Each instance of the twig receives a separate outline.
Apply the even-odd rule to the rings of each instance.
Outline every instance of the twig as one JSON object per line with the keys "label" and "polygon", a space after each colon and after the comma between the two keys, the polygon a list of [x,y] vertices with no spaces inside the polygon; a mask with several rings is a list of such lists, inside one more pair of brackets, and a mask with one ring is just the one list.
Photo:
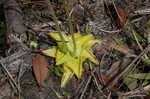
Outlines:
{"label": "twig", "polygon": [[92,69],[92,65],[90,61],[89,63],[91,71],[91,74],[94,79],[95,83],[98,88],[98,89],[102,94],[105,98],[106,97],[108,96],[104,95],[99,85],[98,84],[97,80],[94,74],[94,73],[96,70],[96,68],[94,68],[93,72]]}
{"label": "twig", "polygon": [[150,14],[150,8],[148,8],[141,10],[137,10],[133,12],[134,14],[139,15],[145,15]]}
{"label": "twig", "polygon": [[14,35],[12,34],[9,35],[14,38],[14,40],[18,42],[19,44],[20,42],[20,44],[25,50],[29,50],[29,48],[18,38]]}
{"label": "twig", "polygon": [[0,60],[0,63],[7,63],[16,59],[30,52],[26,51],[22,52],[24,51],[18,51],[20,52],[15,53],[10,56],[7,57]]}
{"label": "twig", "polygon": [[107,99],[111,99],[111,94],[113,93],[110,92],[107,98]]}
{"label": "twig", "polygon": [[124,96],[128,96],[131,95],[129,96],[134,95],[138,95],[143,93],[150,92],[150,84],[141,89],[136,89],[134,90],[123,94]]}
{"label": "twig", "polygon": [[[138,46],[139,46],[140,50],[143,51],[143,48],[139,42],[135,34],[136,33],[132,33],[136,41]],[[146,59],[147,58],[148,60],[148,57],[145,53],[144,55]]]}
{"label": "twig", "polygon": [[102,29],[103,28],[98,28],[101,32],[110,33],[117,33],[122,31],[120,30],[115,30],[111,31]]}
{"label": "twig", "polygon": [[13,84],[16,88],[19,93],[20,91],[20,90],[17,85],[17,84],[10,73],[7,69],[5,65],[2,63],[1,64],[2,69],[3,68],[5,72],[8,76],[9,77]]}
{"label": "twig", "polygon": [[122,30],[112,30],[114,31],[105,30],[97,26],[92,22],[89,22],[89,25],[96,28],[102,32],[109,33],[117,33],[121,31]]}
{"label": "twig", "polygon": [[8,67],[4,64],[7,63],[16,59],[28,53],[27,52],[27,51],[24,52],[20,51],[12,55],[2,59],[0,61],[1,66],[4,70],[7,75],[10,79],[10,82],[11,86],[17,89],[17,93],[18,91],[20,94],[20,89],[14,79],[11,74],[7,69],[6,67]]}
{"label": "twig", "polygon": [[85,81],[83,79],[82,81],[79,85],[75,92],[74,96],[76,96],[76,98],[74,99],[78,99],[79,95],[77,95],[79,91],[82,87]]}
{"label": "twig", "polygon": [[134,19],[129,23],[131,24],[139,21],[143,19],[144,18],[140,17],[135,19]]}
{"label": "twig", "polygon": [[118,11],[114,2],[114,0],[112,0],[112,2],[116,11],[119,18],[122,23],[123,21],[123,20]]}
{"label": "twig", "polygon": [[132,33],[139,47],[141,51],[143,51],[143,47],[141,46],[135,34],[136,33]]}
{"label": "twig", "polygon": [[91,80],[92,76],[89,76],[89,78],[87,82],[83,91],[79,99],[82,99],[84,95],[89,84]]}
{"label": "twig", "polygon": [[121,75],[119,75],[113,80],[112,85],[113,87],[121,77],[122,76],[127,73],[128,69],[129,71],[129,67],[130,69],[132,65],[142,56],[146,53],[147,53],[150,47],[150,45],[148,45],[148,47],[143,50],[140,54],[140,55],[135,58],[131,63],[131,64],[127,66],[127,67],[124,71],[119,74]]}
{"label": "twig", "polygon": [[[21,90],[20,87],[21,89],[20,83],[20,79],[22,75],[23,69],[23,60],[22,60],[20,65],[18,77],[17,81],[19,90],[21,91]],[[21,99],[21,93],[19,91],[19,99]]]}
{"label": "twig", "polygon": [[101,94],[102,92],[102,94],[105,98],[108,97],[104,94],[103,93],[101,89],[99,85],[98,84],[97,80],[93,72],[92,71],[92,75],[94,79],[95,83],[98,88],[98,89],[100,92]]}

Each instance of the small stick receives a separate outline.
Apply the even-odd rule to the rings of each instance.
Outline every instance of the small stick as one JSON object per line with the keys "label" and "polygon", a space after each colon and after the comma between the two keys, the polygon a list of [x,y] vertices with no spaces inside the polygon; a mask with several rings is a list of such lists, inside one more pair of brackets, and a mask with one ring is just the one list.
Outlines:
{"label": "small stick", "polygon": [[148,45],[148,47],[143,50],[140,54],[140,55],[135,58],[131,63],[131,64],[127,66],[127,67],[124,71],[119,74],[121,75],[119,75],[113,80],[112,85],[113,87],[120,78],[122,76],[126,73],[127,73],[128,69],[131,68],[132,65],[142,56],[149,51],[150,45]]}
{"label": "small stick", "polygon": [[103,93],[101,89],[103,88],[100,88],[99,84],[98,86],[98,82],[93,72],[92,71],[92,75],[94,79],[95,83],[98,88],[98,91],[99,89],[100,93],[102,93],[102,94],[105,98],[108,97],[104,94]]}
{"label": "small stick", "polygon": [[143,93],[149,92],[150,90],[150,84],[141,89],[135,89],[134,91],[130,91],[123,94],[125,96],[133,95],[137,95]]}
{"label": "small stick", "polygon": [[[143,50],[143,48],[139,42],[135,34],[136,33],[132,33],[139,47],[142,52]],[[144,55],[147,60],[148,58],[148,56],[146,54]]]}
{"label": "small stick", "polygon": [[82,93],[79,99],[82,99],[84,95],[89,84],[91,80],[92,76],[89,76],[88,80]]}
{"label": "small stick", "polygon": [[21,45],[24,49],[29,50],[29,49],[20,39],[15,36],[16,35],[11,34],[10,36],[14,38],[14,40],[21,44]]}
{"label": "small stick", "polygon": [[20,51],[16,53],[15,53],[12,55],[7,57],[0,60],[0,63],[7,63],[20,57],[28,53],[27,51],[24,52]]}
{"label": "small stick", "polygon": [[118,16],[121,21],[122,23],[123,21],[123,20],[118,11],[114,2],[114,0],[112,0],[112,2],[116,11]]}
{"label": "small stick", "polygon": [[141,10],[137,10],[133,12],[134,14],[139,15],[145,15],[150,14],[150,8],[148,8]]}
{"label": "small stick", "polygon": [[109,33],[113,34],[111,33],[117,33],[122,31],[120,29],[111,31],[107,30],[105,30],[97,26],[95,26],[97,25],[92,22],[89,22],[89,25],[93,27],[94,29],[94,27],[101,31],[102,32]]}
{"label": "small stick", "polygon": [[83,79],[82,81],[79,85],[75,92],[74,96],[78,97],[74,99],[76,99],[80,96],[78,95],[79,89],[80,91],[85,81]]}
{"label": "small stick", "polygon": [[17,85],[17,84],[10,73],[7,69],[5,65],[2,63],[1,64],[2,69],[3,68],[5,72],[8,76],[9,77],[13,84],[16,88],[19,93],[20,91],[20,90]]}

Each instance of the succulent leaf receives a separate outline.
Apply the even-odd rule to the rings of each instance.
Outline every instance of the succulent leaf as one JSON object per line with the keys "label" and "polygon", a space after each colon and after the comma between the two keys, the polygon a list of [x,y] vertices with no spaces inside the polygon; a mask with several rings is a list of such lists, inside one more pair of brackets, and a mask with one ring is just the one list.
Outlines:
{"label": "succulent leaf", "polygon": [[[73,44],[72,37],[71,35],[67,35],[63,32],[61,32],[66,42],[62,42],[59,40],[61,40],[57,32],[51,32],[47,34],[57,41],[57,46],[46,50],[41,51],[46,55],[49,56],[56,58],[56,65],[62,65],[64,69],[64,72],[61,83],[61,87],[64,87],[69,80],[71,79],[74,74],[79,78],[81,78],[82,72],[82,65],[85,60],[88,59],[93,62],[93,63],[98,64],[98,62],[93,54],[91,50],[91,48],[95,43],[99,43],[101,41],[94,39],[94,38],[92,34],[82,35],[79,33],[75,33],[74,36],[75,36],[76,48],[77,48],[75,53],[72,54],[72,53],[74,49]],[[65,43],[67,48],[66,47],[67,51],[65,53],[63,50],[64,48],[63,43]]]}

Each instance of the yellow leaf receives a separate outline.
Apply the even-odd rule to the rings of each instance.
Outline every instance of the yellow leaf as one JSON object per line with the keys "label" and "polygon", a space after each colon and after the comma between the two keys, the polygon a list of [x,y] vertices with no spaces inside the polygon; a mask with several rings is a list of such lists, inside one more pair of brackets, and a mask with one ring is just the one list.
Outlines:
{"label": "yellow leaf", "polygon": [[79,59],[77,58],[78,59],[73,58],[70,60],[67,61],[69,62],[64,63],[64,66],[66,66],[74,72],[72,73],[76,73],[74,74],[79,78],[80,78],[80,74],[82,73],[80,73],[82,68],[80,68],[79,63]]}
{"label": "yellow leaf", "polygon": [[[57,41],[60,41],[61,39],[58,33],[56,32],[52,32],[48,33],[48,35]],[[64,33],[66,32],[61,32],[62,35],[65,41],[69,41],[68,36]]]}
{"label": "yellow leaf", "polygon": [[[76,52],[72,54],[72,53],[74,50],[73,42],[72,37],[71,35],[66,35],[63,31],[62,33],[63,39],[64,37],[65,42],[59,41],[61,40],[58,34],[59,33],[54,33],[52,32],[48,34],[54,39],[57,40],[57,47],[52,50],[48,51],[45,51],[45,54],[56,58],[56,65],[63,65],[64,70],[65,70],[63,75],[61,83],[61,87],[64,87],[66,84],[71,78],[74,74],[79,78],[81,78],[82,72],[82,65],[85,60],[88,59],[93,62],[93,63],[98,64],[98,62],[93,54],[91,50],[91,48],[95,43],[99,43],[99,40],[95,40],[92,34],[82,35],[80,33],[76,33],[74,34],[75,38],[76,46]],[[63,44],[67,45],[65,46],[66,51],[64,51],[64,47]],[[52,54],[53,51],[56,54]]]}
{"label": "yellow leaf", "polygon": [[30,44],[30,46],[34,46],[32,47],[37,48],[38,44],[34,41],[31,41]]}
{"label": "yellow leaf", "polygon": [[57,41],[61,40],[60,39],[60,37],[59,34],[56,32],[49,32],[48,35]]}
{"label": "yellow leaf", "polygon": [[44,50],[41,52],[45,55],[52,57],[56,57],[56,47],[53,47],[46,50]]}
{"label": "yellow leaf", "polygon": [[80,37],[76,39],[77,46],[81,47],[89,41],[92,40],[93,36],[92,34],[87,34],[89,35],[85,35]]}
{"label": "yellow leaf", "polygon": [[97,43],[101,43],[100,42],[99,40],[89,40],[87,44],[85,46],[86,50],[87,48],[90,49],[91,49],[92,46]]}
{"label": "yellow leaf", "polygon": [[64,67],[64,71],[65,71],[62,77],[61,84],[61,88],[65,87],[66,83],[72,78],[73,74],[73,72],[69,69],[66,67]]}
{"label": "yellow leaf", "polygon": [[75,39],[80,38],[82,35],[79,33],[75,33],[74,36],[75,34]]}
{"label": "yellow leaf", "polygon": [[83,62],[84,62],[82,57],[80,55],[79,60],[79,69],[78,78],[81,78],[83,69],[82,66]]}
{"label": "yellow leaf", "polygon": [[67,61],[68,61],[69,57],[65,54],[58,50],[57,49],[56,58],[56,65],[60,65]]}
{"label": "yellow leaf", "polygon": [[88,59],[94,63],[97,64],[99,63],[96,59],[92,52],[87,50],[84,50],[81,55],[82,57],[83,55],[84,59]]}
{"label": "yellow leaf", "polygon": [[63,44],[64,43],[65,43],[68,50],[68,51],[73,52],[73,47],[74,49],[72,42],[71,43],[72,39],[71,36],[67,36],[64,32],[61,32],[63,37],[65,41],[66,42],[61,41],[61,39],[58,34],[57,32],[51,32],[49,33],[48,34],[48,35],[57,41],[58,46],[61,51],[64,51]]}

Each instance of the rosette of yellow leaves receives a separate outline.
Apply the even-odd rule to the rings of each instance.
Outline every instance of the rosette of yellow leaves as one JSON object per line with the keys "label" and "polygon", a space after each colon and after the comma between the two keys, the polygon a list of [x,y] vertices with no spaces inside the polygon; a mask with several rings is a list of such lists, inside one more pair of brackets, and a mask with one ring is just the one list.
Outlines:
{"label": "rosette of yellow leaves", "polygon": [[[98,64],[98,62],[93,54],[91,50],[91,48],[95,43],[99,43],[100,42],[99,40],[95,40],[92,34],[82,35],[80,33],[76,33],[74,34],[76,46],[76,49],[74,53],[74,47],[72,37],[71,35],[66,35],[63,31],[62,33],[63,39],[64,37],[65,42],[62,42],[60,37],[58,33],[52,32],[51,32],[47,34],[57,41],[57,46],[52,46],[54,47],[42,51],[45,55],[56,58],[56,65],[58,66],[62,65],[64,69],[64,73],[62,77],[61,86],[62,87],[64,87],[66,84],[71,78],[74,74],[78,77],[76,78],[81,78],[82,72],[82,65],[85,60],[88,59],[93,62],[93,63]],[[66,44],[65,45],[65,46],[62,45]]]}

